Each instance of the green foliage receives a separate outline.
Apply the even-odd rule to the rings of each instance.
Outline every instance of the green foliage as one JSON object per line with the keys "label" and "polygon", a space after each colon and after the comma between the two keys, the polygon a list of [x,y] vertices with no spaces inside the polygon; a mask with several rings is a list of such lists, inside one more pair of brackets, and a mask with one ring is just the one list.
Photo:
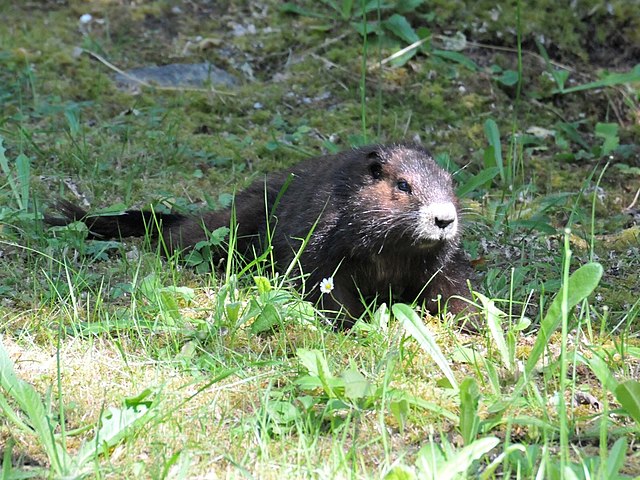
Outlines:
{"label": "green foliage", "polygon": [[524,374],[517,383],[512,399],[518,400],[521,390],[525,387],[544,351],[548,346],[552,335],[566,318],[567,312],[589,296],[598,284],[603,272],[602,265],[595,263],[590,263],[582,266],[573,273],[565,286],[567,295],[557,294],[541,322],[539,331],[533,347],[527,358],[524,369]]}
{"label": "green foliage", "polygon": [[595,129],[595,135],[603,139],[603,144],[600,153],[601,156],[606,156],[613,152],[619,145],[619,129],[617,124],[611,123],[597,123]]}
{"label": "green foliage", "polygon": [[460,386],[460,428],[463,440],[465,445],[470,445],[476,438],[478,434],[480,425],[480,419],[478,415],[478,410],[480,395],[477,383],[474,378],[465,378]]}
{"label": "green foliage", "polygon": [[620,73],[605,73],[599,80],[568,88],[564,88],[564,83],[558,85],[558,89],[553,93],[558,93],[567,94],[576,92],[620,85],[637,82],[640,82],[640,63],[633,68],[633,69],[628,72]]}
{"label": "green foliage", "polygon": [[397,466],[385,475],[385,480],[439,479],[453,480],[465,476],[466,472],[479,460],[499,444],[500,440],[494,437],[487,437],[476,441],[458,450],[446,442],[438,443],[434,441],[430,441],[419,450],[415,467]]}
{"label": "green foliage", "polygon": [[396,318],[402,325],[409,335],[413,337],[419,344],[424,351],[434,360],[453,388],[457,389],[458,385],[453,372],[447,360],[438,346],[432,333],[424,324],[421,319],[410,306],[403,304],[395,304],[392,308],[393,313]]}
{"label": "green foliage", "polygon": [[496,122],[489,118],[484,125],[485,134],[488,140],[489,146],[484,152],[485,168],[489,168],[497,167],[501,179],[503,184],[508,181],[503,159],[502,154],[502,148],[500,140],[500,136]]}
{"label": "green foliage", "polygon": [[167,286],[163,286],[160,278],[154,274],[150,274],[142,279],[137,287],[139,292],[145,297],[148,303],[145,309],[149,313],[163,326],[172,326],[181,320],[179,301],[190,302],[194,297],[194,293],[193,289],[186,287],[180,287],[171,285]]}
{"label": "green foliage", "polygon": [[637,425],[637,428],[640,429],[640,382],[633,380],[628,380],[620,384],[616,387],[614,391],[616,398],[620,403],[623,409],[633,418]]}
{"label": "green foliage", "polygon": [[349,405],[360,408],[368,408],[378,398],[375,394],[375,389],[356,368],[352,366],[345,370],[338,376],[333,375],[328,365],[327,360],[322,351],[314,350],[298,349],[297,355],[301,363],[309,373],[299,378],[296,382],[303,390],[312,390],[320,388],[329,403],[327,407],[328,413],[333,410],[343,408]]}
{"label": "green foliage", "polygon": [[215,252],[220,250],[223,245],[225,239],[229,234],[230,231],[228,227],[221,227],[208,234],[207,240],[198,242],[190,252],[189,251],[184,260],[187,265],[195,268],[198,273],[206,273],[215,270],[215,265],[211,264]]}
{"label": "green foliage", "polygon": [[[66,438],[63,427],[62,434],[58,433],[60,425],[52,411],[52,405],[44,402],[35,389],[26,382],[18,377],[0,336],[0,407],[6,419],[23,433],[33,437],[50,462],[50,471],[43,470],[42,474],[58,478],[82,478],[90,475],[92,464],[102,455],[108,456],[110,451],[118,444],[133,437],[137,430],[153,418],[156,410],[156,402],[147,398],[153,393],[147,390],[135,398],[125,400],[122,408],[111,407],[107,412],[103,412],[97,424],[98,430],[92,439],[83,443],[76,454],[70,454],[66,446]],[[4,478],[14,478],[10,473],[12,469],[10,457],[5,456],[3,463]],[[9,399],[17,403],[17,409],[10,405]]]}
{"label": "green foliage", "polygon": [[[0,49],[0,128],[4,141],[0,158],[0,310],[5,338],[60,358],[59,367],[69,369],[53,400],[25,382],[48,386],[54,376],[28,353],[2,372],[0,436],[5,437],[2,478],[69,476],[179,478],[222,476],[350,477],[425,478],[622,478],[637,474],[631,447],[638,437],[638,283],[634,209],[623,211],[635,194],[637,146],[638,68],[627,61],[640,19],[629,2],[614,0],[605,8],[594,0],[572,5],[549,2],[458,5],[454,2],[332,0],[271,5],[249,17],[253,34],[228,34],[230,24],[249,28],[245,10],[232,8],[220,16],[216,6],[186,2],[175,11],[169,2],[153,1],[131,4],[103,2],[92,5],[93,23],[78,25],[76,7],[15,3],[4,11],[10,30]],[[187,214],[231,205],[232,193],[268,171],[281,169],[320,151],[337,152],[362,143],[399,141],[404,138],[423,142],[456,178],[465,224],[465,246],[477,268],[476,297],[484,329],[476,335],[461,334],[451,322],[422,317],[408,305],[381,306],[363,317],[350,332],[338,332],[290,287],[299,256],[278,275],[269,249],[246,261],[234,255],[234,228],[217,230],[181,263],[164,259],[144,242],[88,241],[84,224],[48,228],[38,221],[60,195],[115,211],[159,201]],[[84,55],[70,55],[77,44],[100,53],[115,65],[166,63],[168,52],[186,62],[207,60],[248,74],[231,99],[216,92],[145,90],[134,96],[113,87],[110,68]],[[97,354],[91,362],[109,362],[104,407],[73,403],[88,394],[81,366],[73,373],[67,345]],[[223,275],[211,260],[226,241],[231,246]],[[130,388],[144,389],[140,399],[119,400]],[[575,405],[578,392],[593,396],[591,405]],[[160,403],[149,392],[161,389],[173,401]],[[50,463],[29,468],[30,452]],[[567,225],[573,229],[563,248],[559,232]],[[542,58],[526,49],[538,39]],[[632,239],[619,248],[614,238],[623,234]],[[220,40],[209,32],[220,32],[224,48],[208,48]],[[597,177],[600,159],[612,164]]]}
{"label": "green foliage", "polygon": [[16,157],[11,165],[5,154],[6,150],[3,145],[4,139],[0,135],[0,167],[5,176],[12,193],[13,197],[18,209],[23,211],[27,209],[29,205],[30,181],[30,161],[28,157],[22,153]]}

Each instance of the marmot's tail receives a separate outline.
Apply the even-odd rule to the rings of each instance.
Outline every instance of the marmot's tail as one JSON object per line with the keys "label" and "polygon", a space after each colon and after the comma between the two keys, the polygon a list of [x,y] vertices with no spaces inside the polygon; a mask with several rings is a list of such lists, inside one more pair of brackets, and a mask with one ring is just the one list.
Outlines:
{"label": "marmot's tail", "polygon": [[44,215],[46,223],[53,226],[65,226],[75,221],[82,221],[89,228],[89,238],[98,239],[133,237],[141,237],[147,235],[152,238],[158,238],[160,228],[168,228],[179,223],[184,220],[184,216],[177,214],[169,214],[151,211],[130,210],[118,215],[89,215],[85,210],[70,202],[61,199],[56,205],[56,210],[61,216]]}

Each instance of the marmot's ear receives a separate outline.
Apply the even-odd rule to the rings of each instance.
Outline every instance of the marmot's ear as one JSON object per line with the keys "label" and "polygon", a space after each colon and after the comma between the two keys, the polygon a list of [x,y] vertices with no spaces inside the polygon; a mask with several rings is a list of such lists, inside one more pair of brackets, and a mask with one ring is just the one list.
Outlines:
{"label": "marmot's ear", "polygon": [[367,152],[366,156],[367,160],[371,163],[377,162],[382,164],[386,162],[382,155],[380,151],[380,147],[378,146],[374,146],[372,150],[368,152]]}
{"label": "marmot's ear", "polygon": [[368,162],[370,174],[374,179],[378,179],[382,177],[383,171],[383,165],[385,161],[377,147],[374,147],[375,149],[367,153],[366,157]]}
{"label": "marmot's ear", "polygon": [[371,176],[375,179],[378,179],[382,177],[383,171],[382,164],[377,162],[375,163],[370,164],[369,168]]}

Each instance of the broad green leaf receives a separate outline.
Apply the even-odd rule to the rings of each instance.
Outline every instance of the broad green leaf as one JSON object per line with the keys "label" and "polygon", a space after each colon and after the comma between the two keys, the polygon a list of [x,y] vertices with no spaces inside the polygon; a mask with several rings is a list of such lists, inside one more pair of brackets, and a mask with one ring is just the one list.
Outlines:
{"label": "broad green leaf", "polygon": [[194,301],[195,297],[195,290],[189,287],[179,286],[174,286],[170,285],[170,286],[165,287],[164,286],[162,290],[177,297],[179,297],[188,302]]}
{"label": "broad green leaf", "polygon": [[580,354],[577,354],[577,359],[587,365],[597,377],[601,385],[608,391],[613,393],[619,385],[613,374],[604,360],[599,355],[595,354],[590,358],[587,358]]}
{"label": "broad green leaf", "polygon": [[185,256],[184,261],[187,265],[191,266],[195,266],[199,265],[205,261],[205,259],[201,253],[198,249],[202,248],[203,245],[198,244],[206,244],[206,242],[198,242],[194,248],[194,250],[192,250]]}
{"label": "broad green leaf", "polygon": [[357,11],[361,14],[362,12],[366,13],[381,10],[379,11],[389,10],[395,8],[396,3],[395,0],[392,2],[380,0],[368,0],[364,5],[360,4]]}
{"label": "broad green leaf", "polygon": [[153,273],[148,275],[141,280],[139,284],[139,289],[142,294],[150,300],[154,300],[156,289],[158,283],[156,277]]}
{"label": "broad green leaf", "polygon": [[569,71],[557,69],[551,62],[548,55],[546,49],[542,43],[536,41],[539,51],[545,62],[546,66],[548,70],[551,74],[558,87],[553,93],[560,93],[564,92],[564,86],[569,75]]}
{"label": "broad green leaf", "polygon": [[418,7],[425,3],[425,0],[396,0],[395,10],[401,13],[411,13],[415,11]]}
{"label": "broad green leaf", "polygon": [[[533,347],[526,362],[524,374],[518,382],[511,397],[514,400],[520,397],[520,393],[530,378],[533,371],[538,361],[542,355],[550,339],[551,335],[555,332],[562,322],[562,307],[563,297],[559,292],[554,299],[545,316],[541,322],[540,329]],[[570,311],[580,302],[589,296],[598,284],[603,273],[603,269],[601,265],[595,262],[583,265],[570,276],[568,283],[568,287],[567,310]]]}
{"label": "broad green leaf", "polygon": [[304,16],[320,18],[325,19],[330,19],[332,16],[317,12],[314,10],[307,9],[296,4],[292,2],[286,2],[280,6],[280,10],[285,13],[290,13],[299,15]]}
{"label": "broad green leaf", "polygon": [[386,480],[415,480],[416,476],[414,472],[410,467],[403,465],[397,465],[392,468],[383,478]]}
{"label": "broad green leaf", "polygon": [[392,397],[394,401],[406,400],[408,404],[416,408],[418,408],[432,412],[445,418],[457,425],[459,422],[459,416],[451,411],[433,402],[419,398],[404,392],[393,391]]}
{"label": "broad green leaf", "polygon": [[397,400],[392,400],[389,404],[389,408],[391,413],[398,423],[401,434],[404,430],[404,429],[409,412],[409,403],[406,398],[402,398]]}
{"label": "broad green leaf", "polygon": [[20,187],[19,205],[21,210],[24,210],[28,208],[29,201],[30,177],[30,161],[28,157],[21,153],[16,159],[17,182]]}
{"label": "broad green leaf", "polygon": [[[3,398],[2,406],[7,406],[6,396],[10,396],[27,417],[30,424],[42,445],[51,463],[52,469],[59,474],[67,474],[70,463],[70,455],[55,441],[54,432],[57,425],[48,415],[41,397],[31,385],[17,377],[12,363],[5,349],[0,335],[0,394]],[[7,415],[8,420],[17,416],[15,415]],[[20,422],[16,425],[23,427],[24,423]]]}
{"label": "broad green leaf", "polygon": [[468,377],[461,382],[459,396],[460,394],[460,428],[463,439],[465,445],[469,445],[473,442],[477,435],[479,430],[480,420],[478,416],[478,408],[480,396],[479,390],[475,379]]}
{"label": "broad green leaf", "polygon": [[347,20],[351,17],[353,4],[353,0],[343,0],[342,3],[340,10],[341,16],[343,20]]}
{"label": "broad green leaf", "polygon": [[512,86],[518,83],[519,76],[517,71],[510,70],[506,70],[501,73],[501,75],[494,78],[499,82],[506,86]]}
{"label": "broad green leaf", "polygon": [[257,334],[271,330],[275,327],[281,324],[282,320],[280,314],[274,305],[268,302],[264,307],[253,323],[251,325],[251,334]]}
{"label": "broad green leaf", "polygon": [[590,150],[590,145],[586,141],[578,130],[580,122],[557,122],[556,125],[556,139],[560,138],[560,131],[570,140],[575,143],[579,145],[586,150]]}
{"label": "broad green leaf", "polygon": [[534,215],[528,219],[521,219],[515,220],[510,224],[515,228],[525,230],[537,231],[543,233],[550,234],[554,234],[558,231],[555,227],[550,224],[547,216],[539,215]]}
{"label": "broad green leaf", "polygon": [[512,453],[518,452],[525,455],[527,454],[527,449],[523,445],[517,444],[513,444],[508,447],[496,457],[492,459],[492,461],[482,472],[480,476],[480,480],[487,480],[496,478],[495,473],[499,466],[503,463],[505,459],[511,457],[513,459]]}
{"label": "broad green leaf", "polygon": [[616,398],[622,407],[635,421],[638,426],[640,426],[640,382],[633,380],[628,380],[618,385],[614,393]]}
{"label": "broad green leaf", "polygon": [[0,135],[0,167],[6,178],[6,180],[9,185],[15,199],[20,209],[23,209],[21,198],[21,193],[18,185],[11,169],[9,162],[5,155],[6,150],[3,145],[4,138]]}
{"label": "broad green leaf", "polygon": [[163,288],[156,291],[157,295],[156,299],[158,303],[159,312],[163,319],[171,325],[180,320],[181,316],[179,306],[175,296],[172,292]]}
{"label": "broad green leaf", "polygon": [[621,437],[614,443],[609,452],[606,464],[606,471],[605,478],[610,479],[617,478],[620,470],[625,464],[627,457],[627,442],[626,437]]}
{"label": "broad green leaf", "polygon": [[486,184],[494,178],[500,173],[500,169],[497,167],[490,167],[482,170],[477,174],[472,177],[458,187],[456,193],[458,197],[463,197],[469,193]]}
{"label": "broad green leaf", "polygon": [[[362,36],[368,35],[375,34],[380,34],[382,31],[381,23],[377,22],[367,22],[355,21],[351,22],[351,26]],[[363,142],[364,145],[367,142]]]}
{"label": "broad green leaf", "polygon": [[597,123],[595,129],[595,135],[603,139],[603,142],[601,155],[604,156],[609,155],[613,151],[619,146],[619,136],[618,132],[619,128],[618,124],[614,123]]}
{"label": "broad green leaf", "polygon": [[479,70],[479,69],[476,63],[468,57],[456,51],[442,50],[433,50],[432,53],[433,55],[458,63],[462,65],[468,69],[474,72]]}
{"label": "broad green leaf", "polygon": [[272,290],[272,287],[270,283],[269,279],[263,276],[254,276],[253,278],[255,284],[256,284],[259,294],[263,294]]}
{"label": "broad green leaf", "polygon": [[[525,367],[525,374],[523,378],[529,378],[548,343],[551,336],[558,328],[562,320],[562,303],[563,299],[561,294],[557,294],[547,312],[541,323],[540,328],[536,341],[527,361]],[[603,273],[603,269],[601,265],[597,263],[588,263],[577,269],[569,278],[568,291],[568,311],[590,295],[599,283]]]}
{"label": "broad green leaf", "polygon": [[134,427],[144,421],[146,423],[150,418],[155,410],[150,408],[143,404],[132,407],[126,407],[121,409],[112,407],[102,416],[100,428],[92,440],[82,445],[78,453],[74,458],[76,465],[81,468],[88,462],[104,451],[109,450],[126,437],[132,435]]}
{"label": "broad green leaf", "polygon": [[296,353],[301,362],[307,369],[310,375],[319,378],[326,394],[331,397],[336,397],[336,393],[334,389],[336,385],[336,378],[332,375],[325,357],[323,353],[318,350],[298,349]]}
{"label": "broad green leaf", "polygon": [[231,230],[227,227],[220,227],[210,232],[208,236],[208,240],[210,245],[215,247],[220,246],[223,242],[228,236]]}
{"label": "broad green leaf", "polygon": [[628,346],[626,350],[627,355],[629,355],[637,359],[640,359],[640,347],[630,346]]}
{"label": "broad green leaf", "polygon": [[341,376],[344,382],[345,393],[344,394],[347,399],[354,400],[365,398],[371,394],[371,385],[362,374],[355,367],[351,367],[344,371]]}
{"label": "broad green leaf", "polygon": [[561,477],[559,477],[563,480],[580,480],[573,469],[572,470],[571,466],[568,465],[563,467]]}
{"label": "broad green leaf", "polygon": [[240,310],[242,306],[242,302],[230,302],[225,304],[225,311],[227,318],[231,324],[236,324],[239,317]]}
{"label": "broad green leaf", "polygon": [[266,407],[269,414],[277,423],[284,424],[291,423],[300,417],[300,413],[296,407],[291,402],[272,400],[268,402]]}
{"label": "broad green leaf", "polygon": [[437,475],[440,467],[446,460],[440,444],[430,441],[428,443],[422,446],[418,452],[416,462],[416,466],[419,471],[419,478],[432,479],[441,480]]}
{"label": "broad green leaf", "polygon": [[394,14],[384,22],[385,28],[401,39],[410,44],[414,43],[420,40],[420,38],[408,21],[403,15],[398,14]]}
{"label": "broad green leaf", "polygon": [[479,439],[459,450],[442,464],[438,470],[435,477],[439,480],[452,479],[457,478],[458,475],[463,474],[470,468],[472,464],[494,448],[500,443],[500,439],[493,437],[488,437]]}
{"label": "broad green leaf", "polygon": [[395,304],[392,308],[393,315],[400,321],[407,333],[413,337],[419,344],[424,351],[431,356],[454,388],[458,388],[457,382],[448,362],[434,339],[434,336],[424,324],[421,319],[411,307],[405,304]]}

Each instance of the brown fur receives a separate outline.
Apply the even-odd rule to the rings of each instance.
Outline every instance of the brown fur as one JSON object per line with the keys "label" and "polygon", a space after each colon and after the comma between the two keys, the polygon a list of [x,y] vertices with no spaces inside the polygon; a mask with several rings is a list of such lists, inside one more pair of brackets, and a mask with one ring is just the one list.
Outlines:
{"label": "brown fur", "polygon": [[[439,167],[425,150],[418,146],[401,144],[388,146],[372,146],[308,160],[288,172],[269,175],[236,196],[237,250],[242,254],[262,253],[265,247],[267,204],[272,236],[273,255],[280,270],[288,268],[305,237],[312,231],[308,244],[299,258],[299,265],[306,276],[305,287],[307,298],[330,310],[345,309],[348,314],[337,317],[337,327],[348,327],[365,311],[361,298],[385,297],[391,292],[396,300],[423,303],[433,314],[438,312],[437,295],[442,297],[442,305],[452,296],[468,296],[466,282],[473,272],[459,247],[460,231],[457,204],[450,175]],[[171,251],[189,249],[207,236],[203,224],[209,232],[231,223],[231,209],[205,214],[201,217],[131,211],[119,216],[87,217],[84,211],[68,203],[63,203],[60,208],[66,219],[47,217],[50,223],[60,225],[76,219],[83,219],[95,237],[141,236],[159,220],[162,224],[161,235]],[[335,288],[330,295],[320,293],[319,286],[321,280],[332,276]],[[449,312],[458,313],[468,305],[463,301],[453,298],[449,303]]]}

